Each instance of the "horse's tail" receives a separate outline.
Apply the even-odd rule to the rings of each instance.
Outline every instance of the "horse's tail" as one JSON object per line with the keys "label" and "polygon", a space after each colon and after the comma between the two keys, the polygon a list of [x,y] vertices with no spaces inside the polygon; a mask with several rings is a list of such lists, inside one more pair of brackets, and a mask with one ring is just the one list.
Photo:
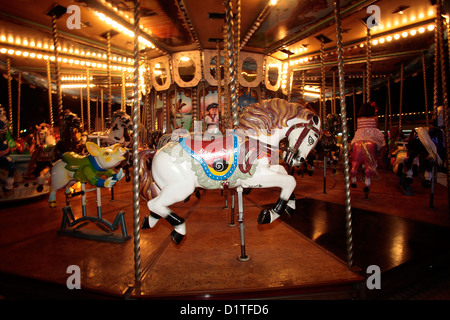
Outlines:
{"label": "horse's tail", "polygon": [[140,152],[138,156],[139,160],[139,165],[140,193],[140,197],[148,201],[154,197],[156,192],[151,173],[151,168],[152,160],[156,152],[153,148],[149,150],[144,150]]}
{"label": "horse's tail", "polygon": [[371,154],[370,150],[368,149],[367,144],[364,140],[360,143],[360,147],[363,155],[366,160],[366,163],[370,166],[367,169],[371,170],[374,176],[378,176],[377,165],[375,157],[375,155]]}

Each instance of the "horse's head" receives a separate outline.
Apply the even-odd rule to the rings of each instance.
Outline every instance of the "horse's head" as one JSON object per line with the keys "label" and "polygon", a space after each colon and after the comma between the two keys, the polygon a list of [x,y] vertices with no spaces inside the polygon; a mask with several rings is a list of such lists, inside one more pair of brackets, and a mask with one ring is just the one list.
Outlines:
{"label": "horse's head", "polygon": [[36,131],[37,141],[39,145],[47,144],[46,143],[46,139],[47,141],[48,137],[53,136],[53,134],[52,129],[50,125],[46,123],[41,123],[40,125],[36,125]]}
{"label": "horse's head", "polygon": [[72,128],[80,129],[81,127],[81,120],[76,114],[71,112],[70,110],[66,110],[63,115],[63,120],[64,128],[67,129],[74,129]]}
{"label": "horse's head", "polygon": [[291,166],[299,166],[307,157],[311,150],[313,150],[319,140],[321,133],[321,125],[319,117],[317,115],[313,115],[307,122],[298,122],[290,126],[286,133],[286,137],[288,140],[288,147],[284,155],[285,162]]}
{"label": "horse's head", "polygon": [[131,118],[126,112],[119,110],[118,110],[113,113],[113,122],[110,130],[110,134],[113,135],[113,139],[116,141],[120,141],[123,138],[125,142],[129,142],[131,140],[130,133],[133,127],[132,119]]}

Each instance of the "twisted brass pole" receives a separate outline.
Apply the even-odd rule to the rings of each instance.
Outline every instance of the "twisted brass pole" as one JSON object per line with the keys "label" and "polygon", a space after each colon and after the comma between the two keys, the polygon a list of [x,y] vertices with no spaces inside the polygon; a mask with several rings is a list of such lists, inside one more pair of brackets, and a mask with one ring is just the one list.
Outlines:
{"label": "twisted brass pole", "polygon": [[345,206],[346,234],[347,256],[347,263],[350,268],[353,264],[353,248],[352,225],[351,197],[350,188],[350,179],[349,156],[349,147],[347,129],[347,118],[345,94],[344,71],[344,63],[342,43],[340,8],[340,0],[335,0],[334,3],[335,8],[336,34],[337,45],[338,63],[339,87],[341,116],[342,128],[344,164],[345,197]]}
{"label": "twisted brass pole", "polygon": [[400,80],[400,87],[399,114],[399,118],[398,122],[399,132],[403,131],[402,130],[402,118],[403,100],[403,93],[404,75],[404,64],[402,61],[401,65]]}
{"label": "twisted brass pole", "polygon": [[10,58],[7,58],[7,78],[8,94],[9,114],[9,118],[11,129],[12,131],[13,123],[13,114],[12,107],[13,109],[12,102],[12,85],[11,80],[12,82],[11,67],[11,63]]}
{"label": "twisted brass pole", "polygon": [[21,74],[19,71],[18,76],[18,86],[17,97],[18,95],[17,102],[17,122],[16,133],[16,137],[19,138],[20,134],[20,126],[21,102],[21,87],[22,85]]}
{"label": "twisted brass pole", "polygon": [[112,89],[111,68],[111,33],[109,30],[107,33],[107,68],[108,88],[108,118],[111,122],[112,114]]}
{"label": "twisted brass pole", "polygon": [[[81,123],[84,124],[84,115],[83,108],[84,110],[83,95],[83,88],[80,88],[80,115]],[[51,99],[51,96],[50,97]],[[52,120],[53,122],[53,119]]]}
{"label": "twisted brass pole", "polygon": [[[51,74],[50,59],[47,59],[46,62],[47,70],[47,74],[48,92],[49,112],[50,125],[53,129],[54,123],[53,115],[52,102],[52,89]],[[80,97],[80,98],[82,102],[82,97]],[[81,88],[80,91],[82,90]]]}
{"label": "twisted brass pole", "polygon": [[438,36],[441,73],[442,97],[442,103],[444,115],[444,133],[446,146],[447,168],[447,181],[448,201],[450,207],[450,150],[449,145],[450,147],[449,124],[450,126],[449,120],[448,99],[447,74],[445,56],[443,38],[443,27],[442,6],[442,0],[438,0],[437,5],[437,22],[440,31]]}
{"label": "twisted brass pole", "polygon": [[226,16],[228,49],[229,65],[230,85],[230,89],[232,109],[232,114],[233,126],[237,126],[239,124],[237,96],[236,85],[236,74],[235,70],[236,66],[235,61],[235,56],[233,53],[233,43],[234,45],[233,36],[233,21],[232,4],[231,0],[226,0]]}
{"label": "twisted brass pole", "polygon": [[370,28],[367,27],[366,46],[366,101],[364,102],[369,102],[370,104],[371,96],[371,35]]}
{"label": "twisted brass pole", "polygon": [[427,128],[429,124],[428,113],[428,103],[427,92],[426,73],[426,67],[425,56],[426,55],[422,54],[422,63],[423,75],[424,91],[425,109],[426,120],[426,124]]}
{"label": "twisted brass pole", "polygon": [[126,111],[126,86],[125,71],[122,71],[122,76],[121,81],[122,79],[121,92],[121,111]]}
{"label": "twisted brass pole", "polygon": [[326,80],[324,60],[324,41],[321,41],[320,51],[321,71],[321,82],[320,103],[320,107],[319,116],[323,124],[324,120],[324,114],[326,114],[325,108],[326,110],[325,92]]}
{"label": "twisted brass pole", "polygon": [[133,216],[134,250],[135,272],[135,282],[139,283],[141,280],[141,265],[140,242],[140,227],[139,176],[139,165],[138,150],[139,132],[138,128],[139,122],[139,109],[140,105],[139,100],[139,54],[140,12],[140,0],[135,0],[134,5],[134,76],[133,80],[134,84],[133,95],[133,144],[132,148],[133,176]]}
{"label": "twisted brass pole", "polygon": [[63,110],[62,91],[59,60],[59,46],[57,30],[57,20],[56,15],[52,15],[52,31],[54,50],[55,61],[56,81],[58,104],[59,117],[61,117]]}
{"label": "twisted brass pole", "polygon": [[91,131],[91,121],[90,100],[90,71],[88,67],[86,70],[87,82],[86,80],[87,85],[86,87],[87,105],[87,132],[90,133]]}

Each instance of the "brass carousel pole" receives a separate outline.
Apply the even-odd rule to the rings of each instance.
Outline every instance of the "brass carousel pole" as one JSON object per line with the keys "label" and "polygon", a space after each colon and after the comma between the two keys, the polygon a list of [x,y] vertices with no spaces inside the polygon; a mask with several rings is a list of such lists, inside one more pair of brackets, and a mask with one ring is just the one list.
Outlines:
{"label": "brass carousel pole", "polygon": [[140,106],[139,99],[139,44],[140,22],[140,0],[135,0],[134,3],[134,76],[133,80],[134,84],[133,95],[133,144],[132,148],[133,170],[133,219],[134,241],[135,280],[138,284],[141,280],[141,266],[140,243],[140,231],[139,182],[139,160],[138,155],[139,147],[138,143],[139,139],[139,132],[138,128],[139,122],[139,110]]}
{"label": "brass carousel pole", "polygon": [[83,108],[84,110],[83,104],[84,106],[83,101],[83,90],[80,86],[80,115],[81,123],[83,126],[83,130],[84,128],[84,115]]}
{"label": "brass carousel pole", "polygon": [[232,1],[228,0],[226,2],[226,13],[227,35],[228,52],[229,64],[230,88],[231,101],[232,111],[232,122],[233,126],[237,126],[239,124],[238,111],[237,95],[236,88],[236,75],[235,68],[236,70],[235,56],[233,53],[233,43],[234,45],[233,36],[234,36],[233,31],[233,22]]}
{"label": "brass carousel pole", "polygon": [[100,102],[101,118],[101,131],[103,132],[105,131],[104,124],[105,124],[104,117],[104,99],[103,88],[100,88],[101,104]]}
{"label": "brass carousel pole", "polygon": [[[237,99],[236,84],[236,77],[237,77],[235,60],[236,54],[233,54],[233,49],[235,41],[233,40],[233,36],[236,36],[236,34],[233,35],[233,22],[232,5],[231,0],[226,0],[226,14],[228,55],[229,59],[230,90],[231,94],[232,107],[232,111],[233,127],[239,125],[238,103]],[[239,214],[238,217],[240,234],[241,250],[241,255],[237,258],[241,261],[247,261],[251,258],[245,252],[244,218],[243,207],[243,188],[239,186],[237,189],[238,197],[238,210]],[[240,10],[240,1],[238,1],[238,13]],[[239,19],[236,23],[240,23]]]}
{"label": "brass carousel pole", "polygon": [[17,124],[16,133],[16,137],[19,138],[20,134],[20,122],[21,104],[21,89],[22,83],[21,78],[21,74],[19,71],[18,76],[18,88],[17,97],[18,95],[17,102]]}
{"label": "brass carousel pole", "polygon": [[422,55],[422,63],[423,75],[424,91],[425,109],[426,122],[426,126],[427,128],[429,124],[428,107],[427,89],[426,78],[426,67],[425,56],[423,52]]}
{"label": "brass carousel pole", "polygon": [[240,44],[241,22],[241,0],[236,0],[236,14],[234,24],[234,33],[233,37],[234,41],[234,52],[235,58],[234,65],[235,75],[236,97],[237,120],[237,125],[239,121],[238,99],[240,86],[239,83],[239,71],[240,57],[239,59],[240,51]]}
{"label": "brass carousel pole", "polygon": [[7,78],[8,94],[9,114],[9,118],[11,129],[12,131],[13,121],[13,114],[12,107],[13,109],[12,102],[12,85],[11,80],[12,82],[11,67],[11,63],[10,58],[7,58]]}
{"label": "brass carousel pole", "polygon": [[447,167],[447,182],[448,200],[450,206],[450,150],[449,145],[450,147],[449,124],[450,126],[449,120],[448,99],[447,74],[445,56],[443,38],[443,27],[442,7],[443,1],[439,0],[437,2],[436,11],[437,21],[436,21],[438,32],[439,54],[440,58],[442,94],[442,103],[444,115],[444,129],[445,141],[447,148],[446,147]]}
{"label": "brass carousel pole", "polygon": [[122,77],[121,94],[121,111],[126,111],[126,86],[125,71],[122,71]]}
{"label": "brass carousel pole", "polygon": [[347,130],[347,118],[345,94],[344,71],[344,63],[342,43],[341,18],[340,15],[340,0],[335,0],[334,3],[335,8],[334,12],[335,14],[336,34],[337,46],[338,64],[339,86],[342,129],[343,145],[344,165],[345,187],[345,206],[346,234],[347,256],[347,263],[350,268],[353,264],[353,248],[352,225],[351,197],[350,186],[349,150]]}
{"label": "brass carousel pole", "polygon": [[367,27],[366,46],[366,94],[365,99],[367,99],[363,102],[367,102],[370,103],[371,97],[371,37],[370,28]]}
{"label": "brass carousel pole", "polygon": [[86,87],[87,105],[87,132],[90,133],[91,131],[91,121],[90,102],[90,71],[88,67],[86,70],[86,77],[87,75],[86,82]]}
{"label": "brass carousel pole", "polygon": [[326,79],[325,69],[324,60],[324,42],[325,41],[321,40],[320,53],[321,73],[321,80],[320,101],[320,105],[319,116],[322,123],[324,122],[324,116],[326,113],[325,109],[326,109],[325,93]]}
{"label": "brass carousel pole", "polygon": [[402,61],[401,65],[400,78],[400,87],[399,114],[399,118],[398,122],[399,132],[402,132],[402,118],[403,100],[403,92],[404,74],[404,64]]}
{"label": "brass carousel pole", "polygon": [[59,60],[59,47],[57,29],[57,19],[56,14],[52,14],[51,19],[52,17],[52,33],[53,39],[54,53],[55,59],[54,64],[55,62],[56,80],[56,85],[58,101],[58,108],[59,116],[61,117],[63,110],[62,91]]}
{"label": "brass carousel pole", "polygon": [[106,37],[107,35],[107,68],[108,88],[108,94],[107,98],[108,102],[107,108],[108,106],[108,118],[110,122],[112,118],[112,93],[111,72],[111,33],[112,32],[108,31]]}
{"label": "brass carousel pole", "polygon": [[217,80],[217,84],[218,106],[220,111],[221,109],[220,115],[224,118],[222,119],[226,119],[227,118],[223,117],[224,113],[224,108],[222,104],[222,83],[221,79],[222,77],[220,65],[221,60],[220,43],[221,42],[217,41],[216,46],[217,52],[215,68],[215,73]]}
{"label": "brass carousel pole", "polygon": [[[51,72],[50,59],[46,59],[47,74],[48,94],[49,112],[49,116],[51,129],[54,125],[53,113],[52,104],[52,91]],[[81,100],[82,103],[82,98],[80,94]],[[80,93],[81,91],[83,89],[80,89]]]}

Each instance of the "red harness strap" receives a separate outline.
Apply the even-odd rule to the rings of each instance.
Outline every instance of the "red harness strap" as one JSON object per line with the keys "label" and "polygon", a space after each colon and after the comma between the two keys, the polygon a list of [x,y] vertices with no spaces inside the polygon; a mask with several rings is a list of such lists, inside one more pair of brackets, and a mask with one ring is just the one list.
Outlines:
{"label": "red harness strap", "polygon": [[[242,173],[248,173],[252,167],[254,161],[262,155],[269,157],[271,157],[272,153],[275,149],[271,146],[264,143],[256,139],[251,138],[247,137],[241,145],[239,153],[239,168]],[[247,157],[250,151],[252,153]]]}

